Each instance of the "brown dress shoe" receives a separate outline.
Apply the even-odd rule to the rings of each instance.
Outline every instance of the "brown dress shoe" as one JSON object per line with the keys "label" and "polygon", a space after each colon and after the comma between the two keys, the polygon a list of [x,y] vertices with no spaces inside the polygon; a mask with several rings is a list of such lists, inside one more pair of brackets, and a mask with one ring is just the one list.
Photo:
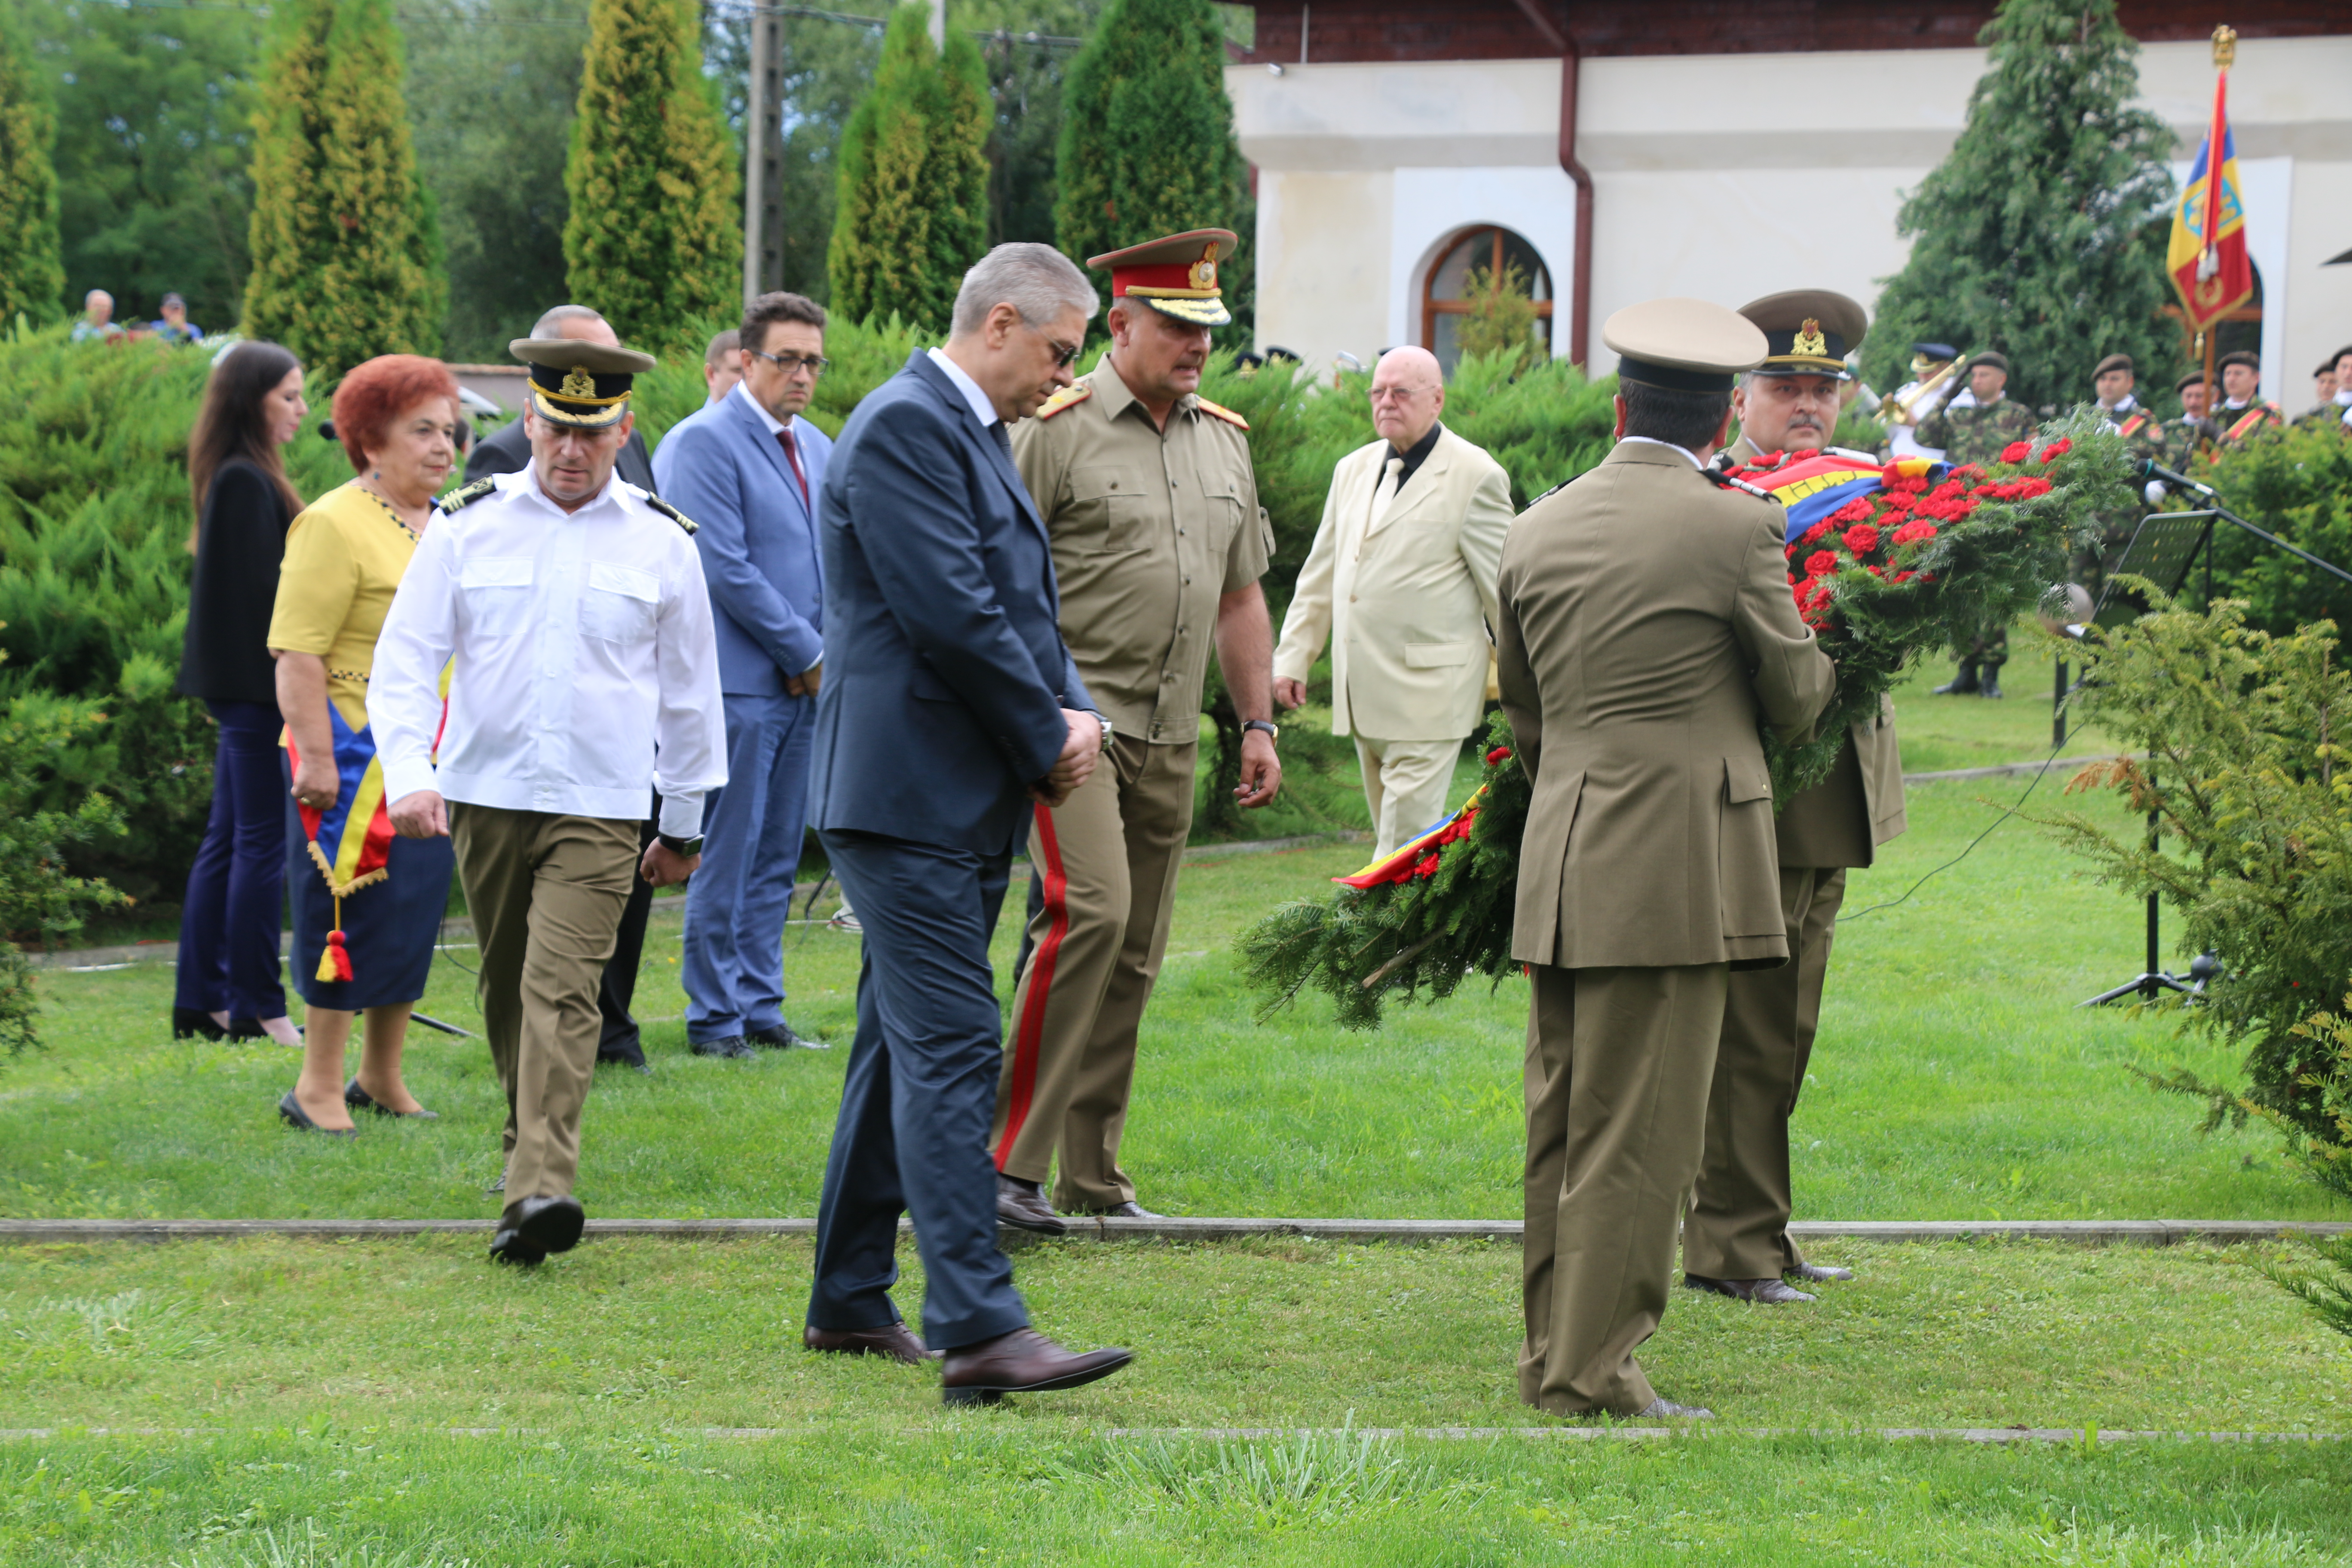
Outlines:
{"label": "brown dress shoe", "polygon": [[1000,1173],[997,1178],[997,1214],[1000,1223],[1025,1230],[1060,1236],[1067,1231],[1066,1222],[1048,1205],[1039,1184]]}
{"label": "brown dress shoe", "polygon": [[1819,1299],[1814,1295],[1796,1289],[1778,1279],[1720,1279],[1686,1273],[1683,1279],[1686,1288],[1710,1291],[1753,1303],[1776,1305],[1812,1302]]}
{"label": "brown dress shoe", "polygon": [[1134,1352],[1118,1347],[1081,1353],[1070,1352],[1026,1327],[974,1344],[948,1351],[943,1366],[943,1402],[950,1405],[992,1405],[1007,1394],[1042,1392],[1079,1386],[1112,1373],[1132,1362]]}
{"label": "brown dress shoe", "polygon": [[1841,1282],[1853,1280],[1855,1276],[1852,1269],[1841,1267],[1800,1263],[1792,1268],[1784,1271],[1784,1277],[1791,1277],[1810,1282]]}
{"label": "brown dress shoe", "polygon": [[803,1327],[803,1346],[810,1351],[849,1355],[882,1355],[908,1364],[919,1364],[940,1359],[941,1352],[931,1351],[900,1321],[875,1328],[856,1331],[826,1331],[811,1325]]}

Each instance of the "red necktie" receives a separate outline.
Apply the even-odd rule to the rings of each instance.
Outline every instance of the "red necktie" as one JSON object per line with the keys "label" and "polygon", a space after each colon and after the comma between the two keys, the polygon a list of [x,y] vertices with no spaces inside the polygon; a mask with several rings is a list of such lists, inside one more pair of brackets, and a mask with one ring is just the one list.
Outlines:
{"label": "red necktie", "polygon": [[807,480],[797,450],[797,445],[792,429],[788,426],[778,430],[778,437],[803,494],[804,509],[810,505]]}

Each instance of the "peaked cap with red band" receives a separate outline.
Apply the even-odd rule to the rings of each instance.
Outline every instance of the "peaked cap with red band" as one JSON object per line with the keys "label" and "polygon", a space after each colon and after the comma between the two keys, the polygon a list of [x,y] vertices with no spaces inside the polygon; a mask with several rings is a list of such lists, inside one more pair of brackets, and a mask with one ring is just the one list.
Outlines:
{"label": "peaked cap with red band", "polygon": [[1113,298],[1132,297],[1175,319],[1195,325],[1222,326],[1233,320],[1223,303],[1217,268],[1220,260],[1229,260],[1238,244],[1236,234],[1220,227],[1188,231],[1088,258],[1087,267],[1111,270]]}

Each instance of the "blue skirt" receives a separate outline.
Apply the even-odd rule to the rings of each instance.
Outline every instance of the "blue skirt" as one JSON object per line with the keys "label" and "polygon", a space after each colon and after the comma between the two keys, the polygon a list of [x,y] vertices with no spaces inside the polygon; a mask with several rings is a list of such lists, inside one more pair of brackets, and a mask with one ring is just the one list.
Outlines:
{"label": "blue skirt", "polygon": [[289,879],[292,917],[290,967],[298,992],[310,1006],[351,1012],[417,1001],[423,996],[447,902],[455,862],[452,839],[394,838],[387,851],[387,879],[356,890],[342,900],[342,926],[353,979],[324,982],[314,978],[329,931],[335,929],[335,902],[303,837],[299,815],[291,799],[290,770],[288,766]]}

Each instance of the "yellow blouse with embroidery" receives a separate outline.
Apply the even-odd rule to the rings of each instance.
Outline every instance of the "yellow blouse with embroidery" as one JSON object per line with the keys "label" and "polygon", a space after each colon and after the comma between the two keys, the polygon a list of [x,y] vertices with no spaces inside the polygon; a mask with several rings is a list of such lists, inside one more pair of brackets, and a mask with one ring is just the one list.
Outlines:
{"label": "yellow blouse with embroidery", "polygon": [[289,528],[267,643],[270,648],[320,655],[326,661],[330,699],[354,731],[367,724],[366,694],[375,646],[396,590],[416,548],[417,538],[384,503],[352,480],[325,494],[297,516]]}

